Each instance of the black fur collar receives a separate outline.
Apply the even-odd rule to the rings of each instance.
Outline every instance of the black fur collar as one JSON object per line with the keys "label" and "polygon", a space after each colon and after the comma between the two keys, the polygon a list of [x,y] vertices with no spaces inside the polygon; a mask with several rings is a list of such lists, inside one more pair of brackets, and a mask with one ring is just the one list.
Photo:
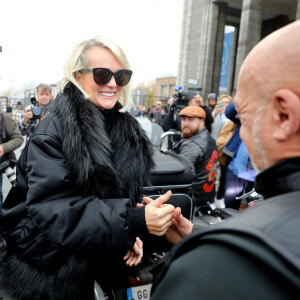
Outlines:
{"label": "black fur collar", "polygon": [[64,131],[64,137],[62,149],[71,172],[71,176],[80,190],[86,195],[96,195],[101,198],[109,198],[128,197],[135,202],[140,192],[140,187],[146,185],[148,182],[150,171],[154,164],[152,158],[152,146],[144,131],[140,127],[137,121],[128,113],[120,113],[121,104],[118,102],[112,110],[102,111],[88,100],[86,100],[80,90],[70,83],[65,88],[63,94],[58,95],[53,104],[51,109],[59,118]]}

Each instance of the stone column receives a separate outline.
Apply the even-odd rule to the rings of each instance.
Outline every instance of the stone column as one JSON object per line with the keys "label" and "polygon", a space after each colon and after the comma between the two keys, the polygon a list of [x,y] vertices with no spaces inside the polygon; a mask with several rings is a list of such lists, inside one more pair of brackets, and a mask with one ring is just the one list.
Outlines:
{"label": "stone column", "polygon": [[235,78],[234,90],[236,90],[237,80],[239,73],[240,68],[245,58],[250,51],[260,40],[261,35],[262,17],[262,0],[243,0],[241,19],[240,26],[238,45],[236,65]]}
{"label": "stone column", "polygon": [[298,0],[297,11],[296,16],[296,20],[300,20],[300,0]]}
{"label": "stone column", "polygon": [[200,81],[200,85],[202,88],[202,94],[204,100],[208,94],[208,93],[212,92],[212,86],[214,66],[216,45],[218,29],[218,15],[219,9],[218,4],[213,3],[209,1],[202,1],[205,3],[203,6],[202,32],[199,47],[200,53],[197,73],[199,74]]}
{"label": "stone column", "polygon": [[179,59],[178,72],[176,82],[177,85],[183,85],[183,84],[186,79],[186,75],[187,69],[190,44],[189,42],[191,33],[191,26],[192,10],[193,0],[186,0],[184,3],[183,15],[181,31],[181,35],[180,50]]}
{"label": "stone column", "polygon": [[224,37],[224,33],[226,22],[227,7],[227,3],[218,3],[219,9],[218,21],[217,34],[216,40],[215,55],[214,67],[213,71],[212,86],[211,91],[216,93],[217,94],[218,94],[219,88],[220,77],[222,61],[223,49]]}
{"label": "stone column", "polygon": [[234,86],[235,70],[236,52],[236,48],[238,37],[238,28],[235,28],[232,39],[231,51],[230,62],[229,74],[228,87],[228,93],[233,96],[234,96]]}

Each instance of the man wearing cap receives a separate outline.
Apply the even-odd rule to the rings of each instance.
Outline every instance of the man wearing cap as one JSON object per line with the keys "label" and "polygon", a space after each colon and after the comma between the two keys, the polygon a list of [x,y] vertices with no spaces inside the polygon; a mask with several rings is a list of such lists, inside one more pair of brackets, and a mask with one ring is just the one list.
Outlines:
{"label": "man wearing cap", "polygon": [[184,156],[192,162],[195,167],[195,177],[192,184],[192,189],[194,204],[196,209],[205,204],[213,203],[215,195],[215,182],[217,158],[217,147],[215,142],[206,128],[204,121],[206,114],[204,110],[200,107],[194,106],[188,106],[181,110],[179,114],[182,117],[181,124],[183,139],[174,148],[175,152]]}
{"label": "man wearing cap", "polygon": [[216,105],[217,101],[217,95],[214,93],[210,93],[209,95],[208,93],[207,100],[208,106],[209,106],[212,111],[213,111]]}

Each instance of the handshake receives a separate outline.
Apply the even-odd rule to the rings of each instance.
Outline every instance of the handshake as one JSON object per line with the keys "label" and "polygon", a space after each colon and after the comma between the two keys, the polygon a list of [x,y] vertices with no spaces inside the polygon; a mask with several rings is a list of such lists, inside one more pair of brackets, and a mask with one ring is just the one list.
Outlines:
{"label": "handshake", "polygon": [[[144,204],[146,202],[145,211],[145,215],[146,223],[149,233],[159,236],[163,236],[169,243],[175,244],[179,242],[184,236],[188,235],[192,232],[193,224],[181,214],[181,210],[180,207],[175,208],[173,205],[167,204],[163,204],[168,200],[169,200],[172,194],[170,190],[168,192],[161,196],[155,200],[148,197],[143,197]],[[137,204],[138,207],[142,206],[142,204]]]}
{"label": "handshake", "polygon": [[[176,209],[173,205],[167,204],[163,204],[168,200],[169,200],[172,194],[170,190],[168,192],[158,198],[154,200],[148,197],[143,197],[143,200],[146,205],[145,206],[145,215],[146,223],[149,233],[155,235],[159,236],[163,236],[167,241],[173,244],[177,244],[184,237],[191,234],[193,228],[193,224],[181,214],[181,210],[178,206]],[[141,240],[137,237],[134,245],[132,249],[128,250],[124,258],[128,266],[136,265],[141,261],[143,254],[143,244]],[[137,208],[145,205],[138,203]]]}

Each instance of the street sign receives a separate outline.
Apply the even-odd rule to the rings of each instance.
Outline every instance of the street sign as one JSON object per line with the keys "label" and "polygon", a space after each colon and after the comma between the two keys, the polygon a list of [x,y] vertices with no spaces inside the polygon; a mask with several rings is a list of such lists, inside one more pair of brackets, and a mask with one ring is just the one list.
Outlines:
{"label": "street sign", "polygon": [[198,80],[196,79],[195,79],[189,78],[191,79],[187,79],[187,84],[196,85],[198,84]]}

